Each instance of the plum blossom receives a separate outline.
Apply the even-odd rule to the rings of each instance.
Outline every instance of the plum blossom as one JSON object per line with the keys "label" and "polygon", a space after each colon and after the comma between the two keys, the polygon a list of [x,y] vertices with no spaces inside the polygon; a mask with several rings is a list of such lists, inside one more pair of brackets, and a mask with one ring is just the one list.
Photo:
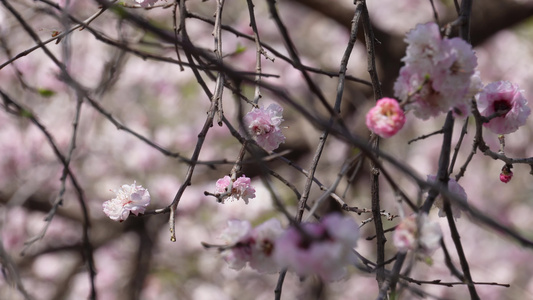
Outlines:
{"label": "plum blossom", "polygon": [[274,252],[274,258],[282,268],[287,267],[291,270],[302,276],[315,274],[325,281],[332,281],[341,279],[346,275],[347,271],[346,266],[352,263],[352,250],[356,245],[359,234],[357,225],[350,217],[343,217],[337,214],[332,214],[322,218],[321,223],[305,223],[301,224],[301,229],[306,233],[305,237],[297,228],[290,228],[277,240]]}
{"label": "plum blossom", "polygon": [[431,69],[438,61],[441,52],[440,50],[442,41],[438,25],[435,23],[427,23],[425,24],[418,24],[414,29],[407,33],[404,41],[408,44],[406,51],[406,55],[402,60],[411,65],[417,65],[423,69]]}
{"label": "plum blossom", "polygon": [[403,111],[396,100],[391,98],[383,98],[378,100],[376,104],[366,115],[366,125],[370,130],[381,137],[386,138],[392,137],[394,135],[402,128],[405,123],[405,116]]}
{"label": "plum blossom", "polygon": [[273,255],[277,239],[283,232],[280,222],[276,219],[270,219],[252,229],[252,255],[249,263],[250,267],[261,273],[274,273],[279,272],[280,269],[274,259]]}
{"label": "plum blossom", "polygon": [[528,102],[525,98],[522,92],[517,85],[507,81],[499,81],[488,84],[477,96],[477,105],[481,115],[487,117],[499,112],[506,111],[503,115],[497,117],[484,124],[485,127],[494,133],[499,134],[506,134],[514,132],[521,126],[525,124],[527,119],[532,110],[527,106]]}
{"label": "plum blossom", "polygon": [[266,108],[262,106],[259,108],[255,108],[244,116],[244,123],[246,128],[250,134],[256,141],[258,145],[259,145],[268,151],[272,151],[278,148],[280,144],[285,142],[285,137],[281,131],[280,125],[283,120],[282,116],[283,108],[277,104],[273,103]]}
{"label": "plum blossom", "polygon": [[137,186],[135,180],[132,185],[123,185],[121,189],[112,191],[116,193],[116,198],[103,202],[103,210],[106,215],[113,220],[122,222],[128,218],[130,212],[137,216],[140,213],[144,213],[146,208],[150,203],[151,199],[148,190],[139,185]]}
{"label": "plum blossom", "polygon": [[137,2],[141,7],[145,8],[149,6],[153,6],[158,0],[135,0],[136,4]]}
{"label": "plum blossom", "polygon": [[477,82],[472,83],[472,78],[475,74],[475,69],[477,65],[477,59],[470,45],[460,38],[441,39],[438,26],[434,23],[418,24],[407,36],[405,40],[408,44],[406,55],[402,60],[407,64],[400,69],[400,74],[394,85],[395,96],[406,103],[406,109],[413,109],[415,116],[422,119],[427,119],[454,108],[454,112],[458,112],[462,115],[469,112],[468,101],[472,96],[471,91],[477,89]]}
{"label": "plum blossom", "polygon": [[[450,178],[448,182],[448,190],[452,193],[465,200],[467,200],[467,195],[463,187],[454,179]],[[440,217],[444,217],[446,216],[445,212],[443,208],[443,200],[442,195],[439,194],[434,203],[435,206],[439,209],[438,216]],[[453,204],[454,203],[450,203],[452,209],[452,213],[454,218],[461,218],[461,212],[463,208]],[[427,181],[431,183],[437,183],[436,175],[427,175]]]}
{"label": "plum blossom", "polygon": [[400,252],[407,252],[408,250],[419,251],[421,254],[429,256],[440,246],[440,240],[442,237],[442,232],[438,223],[429,221],[427,214],[417,215],[415,214],[405,218],[397,225],[393,235],[393,243]]}
{"label": "plum blossom", "polygon": [[253,229],[248,221],[234,220],[229,220],[227,228],[221,233],[220,237],[226,245],[219,248],[222,256],[228,264],[230,268],[238,270],[243,269],[248,262],[250,267],[261,273],[274,273],[280,270],[273,258],[273,254],[278,237],[283,233],[280,223],[277,219],[270,219],[254,228]]}
{"label": "plum blossom", "polygon": [[[221,199],[222,204],[226,200],[234,201],[235,200],[241,199],[247,204],[249,203],[249,199],[255,198],[255,189],[251,185],[251,179],[243,175],[239,178],[238,178],[232,183],[230,176],[226,176],[222,178],[217,180],[216,184],[215,193],[218,194],[223,195]],[[225,195],[222,194],[228,193],[228,188],[231,184],[231,192]]]}
{"label": "plum blossom", "polygon": [[220,237],[228,247],[221,248],[221,254],[223,258],[228,264],[230,268],[237,270],[244,268],[251,257],[252,253],[250,244],[252,240],[251,237],[251,225],[248,221],[234,220],[228,220],[226,229],[221,233]]}
{"label": "plum blossom", "polygon": [[500,180],[505,183],[507,183],[511,180],[513,176],[513,172],[511,171],[512,165],[507,165],[506,163],[502,169],[500,175]]}

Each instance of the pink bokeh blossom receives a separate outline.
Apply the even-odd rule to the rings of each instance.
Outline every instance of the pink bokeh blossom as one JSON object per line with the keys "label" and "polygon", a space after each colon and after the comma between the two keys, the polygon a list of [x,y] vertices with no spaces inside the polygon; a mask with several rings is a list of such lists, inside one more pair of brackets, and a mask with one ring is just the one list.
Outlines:
{"label": "pink bokeh blossom", "polygon": [[404,126],[406,119],[403,111],[396,100],[391,98],[383,98],[378,100],[376,104],[366,115],[366,125],[370,130],[381,137],[386,138],[392,137],[394,135]]}
{"label": "pink bokeh blossom", "polygon": [[272,151],[278,148],[280,144],[285,142],[285,137],[281,131],[280,125],[283,120],[282,116],[283,108],[277,104],[273,103],[266,108],[262,107],[254,109],[245,115],[244,119],[244,123],[248,131],[253,138],[255,138],[256,142],[267,151]]}
{"label": "pink bokeh blossom", "polygon": [[252,253],[250,261],[250,267],[261,273],[274,273],[279,272],[280,269],[274,260],[273,253],[276,246],[276,241],[280,235],[284,232],[279,221],[276,219],[270,219],[252,229],[252,237],[253,241],[252,246]]}
{"label": "pink bokeh blossom", "polygon": [[280,268],[274,259],[273,253],[276,246],[276,242],[278,238],[283,232],[280,222],[276,219],[270,219],[252,229],[251,224],[247,221],[243,221],[234,219],[227,222],[228,226],[221,234],[220,237],[224,242],[224,246],[219,248],[222,257],[232,269],[239,270],[244,268],[248,262],[250,267],[260,273],[274,273],[279,272]]}
{"label": "pink bokeh blossom", "polygon": [[248,221],[234,220],[228,220],[226,229],[221,233],[220,237],[228,247],[221,251],[221,255],[228,264],[230,268],[237,270],[244,268],[251,257],[252,253],[250,244],[251,240],[251,225]]}
{"label": "pink bokeh blossom", "polygon": [[343,217],[337,214],[332,214],[323,218],[320,223],[305,223],[300,226],[306,232],[308,236],[304,236],[295,228],[290,228],[277,240],[274,255],[275,259],[281,267],[287,267],[291,270],[302,276],[315,274],[325,281],[333,281],[342,279],[347,273],[346,266],[352,264],[352,250],[356,245],[359,236],[357,224],[350,217]]}
{"label": "pink bokeh blossom", "polygon": [[113,191],[116,193],[116,198],[103,202],[103,210],[106,215],[113,220],[122,222],[128,218],[130,212],[136,215],[143,213],[149,204],[151,199],[148,190],[142,187],[141,185],[137,186],[135,181],[132,185],[123,185],[121,189]]}
{"label": "pink bokeh blossom", "polygon": [[442,232],[438,223],[429,221],[427,214],[417,215],[415,214],[405,218],[397,225],[393,235],[393,243],[400,252],[406,252],[410,250],[418,251],[420,254],[430,256],[440,245],[440,240],[442,237]]}
{"label": "pink bokeh blossom", "polygon": [[477,97],[477,105],[481,115],[487,117],[499,111],[509,110],[504,115],[494,118],[489,122],[484,124],[485,127],[494,133],[499,134],[506,134],[514,132],[521,126],[525,124],[527,119],[531,112],[527,101],[522,92],[517,85],[507,81],[499,81],[488,84]]}
{"label": "pink bokeh blossom", "polygon": [[223,204],[225,200],[233,201],[241,199],[247,204],[249,203],[249,199],[255,198],[255,189],[251,185],[251,179],[243,175],[232,183],[231,177],[227,176],[217,180],[216,184],[215,193],[220,194],[228,193],[227,189],[231,184],[231,192],[221,198]]}

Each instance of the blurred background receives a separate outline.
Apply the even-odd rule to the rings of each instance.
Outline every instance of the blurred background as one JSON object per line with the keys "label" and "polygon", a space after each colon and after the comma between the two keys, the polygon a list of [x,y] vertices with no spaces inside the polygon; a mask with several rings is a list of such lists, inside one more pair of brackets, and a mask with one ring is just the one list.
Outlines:
{"label": "blurred background", "polygon": [[[204,191],[213,192],[216,180],[231,172],[232,164],[198,165],[177,209],[175,243],[170,241],[167,213],[130,218],[123,223],[113,222],[102,212],[102,203],[116,196],[113,190],[135,181],[149,190],[152,200],[149,211],[168,206],[184,180],[189,164],[163,154],[132,134],[119,129],[91,105],[83,103],[80,113],[76,145],[69,165],[83,192],[90,223],[89,236],[93,249],[98,299],[272,299],[278,276],[260,274],[248,268],[241,271],[230,270],[215,250],[204,250],[200,242],[220,243],[218,236],[230,218],[250,220],[254,226],[274,216],[286,226],[289,221],[278,212],[254,165],[244,167],[243,172],[251,179],[257,195],[248,205],[241,201],[220,204],[212,197],[204,196]],[[71,181],[67,180],[63,200],[51,222],[44,221],[61,191],[63,167],[42,131],[25,114],[13,114],[5,100],[0,110],[0,234],[2,245],[0,287],[0,299],[25,299],[24,294],[13,285],[19,277],[31,299],[85,299],[90,293],[82,206]],[[191,70],[146,56],[177,58],[174,45],[121,17],[120,10],[106,10],[88,25],[93,30],[74,30],[67,38],[47,44],[48,49],[64,62],[70,75],[90,93],[92,98],[114,119],[158,145],[184,157],[191,157],[211,103]],[[76,90],[60,78],[60,69],[41,49],[26,51],[37,45],[9,10],[0,4],[0,89],[29,110],[46,128],[64,156],[69,151],[77,105]],[[527,99],[533,99],[533,0],[505,0],[497,1],[473,1],[471,40],[478,58],[478,67],[484,84],[499,80],[513,81],[523,89]],[[475,282],[510,283],[510,287],[477,285],[481,299],[533,299],[533,251],[465,216],[456,221]],[[352,1],[330,0],[278,0],[277,8],[304,65],[337,75],[348,40],[355,6]],[[499,222],[512,227],[526,237],[533,239],[533,199],[530,169],[528,165],[514,165],[514,179],[506,185],[498,179],[503,163],[476,153],[460,183],[466,191],[469,203]],[[376,39],[378,73],[385,96],[393,97],[392,86],[398,74],[405,51],[404,35],[417,24],[436,20],[429,0],[374,0],[367,3]],[[301,73],[284,58],[289,56],[265,1],[254,1],[255,16],[261,41],[270,46],[262,60],[262,73],[276,75],[262,80],[284,90],[299,103],[325,119],[328,113],[310,90]],[[412,168],[420,178],[436,173],[441,142],[440,134],[408,145],[407,141],[440,129],[445,116],[422,122],[409,114],[405,128],[395,137],[381,143],[382,149]],[[75,25],[54,4],[79,20],[86,20],[102,9],[96,1],[71,0],[43,1],[8,1],[43,42]],[[375,299],[378,291],[374,276],[350,267],[347,280],[327,284],[319,294],[315,277],[303,280],[289,272],[283,288],[282,299]],[[284,157],[307,169],[318,144],[321,131],[275,94],[264,89],[260,105],[276,102],[284,107],[284,133],[288,140],[275,152],[290,151]],[[351,130],[364,139],[369,136],[363,117],[375,101],[368,85],[347,80],[340,114]],[[213,25],[203,20],[214,20],[216,1],[189,0],[185,3],[192,14],[185,21],[191,41],[198,48],[213,51]],[[254,41],[224,29],[222,35],[224,62],[236,70],[255,73],[256,53]],[[235,161],[241,146],[226,127],[215,125],[208,131],[199,160]],[[343,164],[357,152],[341,140],[330,136],[315,175],[327,187],[334,183]],[[337,192],[350,207],[370,208],[369,169],[367,161],[352,182],[343,181]],[[133,1],[119,1],[126,11],[140,16],[156,27],[171,31],[173,27],[173,0],[160,0],[150,9],[143,9]],[[236,32],[253,36],[246,1],[226,1],[221,22]],[[510,157],[533,157],[533,120],[506,138],[506,154]],[[415,262],[411,278],[456,282],[444,264],[443,252],[437,249],[431,266]],[[364,40],[360,35],[348,64],[348,74],[369,81]],[[431,299],[468,299],[466,286],[418,285]],[[311,77],[332,106],[335,100],[338,77],[312,72]],[[306,177],[290,165],[274,160],[268,165],[301,191]],[[409,178],[385,162],[385,167],[408,195],[416,200],[423,193]],[[371,223],[363,226],[357,252],[375,260],[375,241],[364,240],[375,233]],[[441,27],[457,18],[454,1],[434,1]],[[238,109],[231,90],[225,89],[223,99],[225,116],[238,129]],[[475,126],[471,119],[455,168],[456,174],[471,150]],[[272,181],[288,210],[294,214],[298,200],[289,188],[278,181]],[[398,215],[398,205],[389,185],[381,184],[382,209]],[[458,263],[445,219],[439,219],[454,262]],[[495,152],[499,146],[496,134],[485,132],[484,139]],[[254,86],[244,84],[242,94],[253,100]],[[216,84],[206,71],[202,76],[211,92]],[[463,121],[457,119],[453,146],[457,142]],[[95,32],[123,46],[117,47],[95,37]],[[310,196],[310,205],[322,192],[315,185]],[[47,228],[45,236],[35,243],[24,244]],[[387,259],[396,253],[394,246],[387,242]],[[383,220],[386,229],[395,226],[399,220]],[[419,299],[406,290],[401,299]],[[371,215],[353,215],[359,223]],[[334,205],[325,205],[324,211],[340,209]]]}

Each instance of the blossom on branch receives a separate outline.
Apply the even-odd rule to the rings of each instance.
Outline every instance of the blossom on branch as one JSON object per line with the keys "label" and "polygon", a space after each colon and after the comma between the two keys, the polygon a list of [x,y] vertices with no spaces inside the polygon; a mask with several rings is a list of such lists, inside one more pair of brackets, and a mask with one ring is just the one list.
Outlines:
{"label": "blossom on branch", "polygon": [[407,252],[408,250],[419,251],[421,254],[429,256],[440,246],[440,240],[442,237],[442,232],[438,223],[429,221],[427,214],[417,215],[415,214],[405,218],[397,225],[393,235],[393,243],[400,252]]}
{"label": "blossom on branch", "polygon": [[228,226],[222,233],[220,237],[224,242],[226,246],[219,248],[222,256],[228,264],[230,268],[238,270],[244,268],[248,262],[250,267],[261,273],[278,273],[280,269],[273,258],[273,253],[276,246],[276,242],[278,238],[283,232],[281,225],[277,219],[270,219],[254,228],[253,229],[248,221],[232,220],[228,221]]}
{"label": "blossom on branch", "polygon": [[406,109],[413,109],[415,116],[422,119],[427,119],[449,111],[453,109],[461,114],[468,113],[468,104],[476,85],[471,83],[477,64],[477,59],[470,45],[460,38],[442,39],[440,35],[438,26],[434,23],[419,24],[411,31],[407,35],[405,40],[408,44],[406,55],[402,60],[407,64],[400,69],[400,74],[394,85],[395,96],[406,103]]}
{"label": "blossom on branch", "polygon": [[396,100],[391,98],[382,98],[377,101],[376,105],[366,114],[366,125],[370,130],[381,137],[386,138],[392,137],[394,135],[404,126],[406,119],[403,111]]}
{"label": "blossom on branch", "polygon": [[[231,201],[241,199],[247,204],[249,203],[249,199],[255,198],[255,189],[251,185],[251,179],[243,175],[232,182],[230,176],[226,176],[222,178],[217,180],[216,184],[215,193],[222,196],[219,198],[222,204],[227,198]],[[228,190],[231,184],[231,191]]]}
{"label": "blossom on branch", "polygon": [[270,219],[257,226],[253,229],[251,234],[253,242],[252,245],[252,253],[250,261],[250,267],[261,273],[275,273],[281,271],[274,259],[273,254],[276,247],[276,242],[279,236],[284,232],[279,221],[276,219]]}
{"label": "blossom on branch", "polygon": [[525,124],[527,119],[532,110],[527,106],[528,102],[517,85],[507,81],[499,81],[488,84],[477,97],[477,105],[481,115],[485,117],[488,117],[497,113],[502,113],[502,115],[496,117],[483,125],[495,134],[506,134],[514,132],[521,126]]}
{"label": "blossom on branch", "polygon": [[227,228],[222,232],[219,238],[222,239],[227,247],[220,249],[222,257],[228,264],[230,268],[237,270],[244,268],[246,264],[250,259],[252,254],[250,245],[251,241],[251,225],[248,221],[234,220],[229,220]]}
{"label": "blossom on branch", "polygon": [[149,192],[140,185],[137,186],[135,181],[132,185],[123,185],[121,189],[113,191],[116,193],[116,198],[103,202],[103,210],[106,215],[113,220],[122,222],[128,218],[130,212],[137,216],[140,213],[144,213],[146,208],[150,203],[151,200]]}
{"label": "blossom on branch", "polygon": [[282,116],[283,108],[277,104],[272,104],[265,108],[262,106],[259,108],[255,108],[244,116],[244,123],[249,133],[256,141],[258,145],[259,145],[268,151],[272,151],[278,148],[280,144],[285,142],[285,137],[281,131],[280,125],[283,120]]}
{"label": "blossom on branch", "polygon": [[337,214],[333,214],[322,218],[321,223],[305,223],[300,225],[300,230],[294,227],[289,229],[277,240],[274,252],[274,257],[282,269],[286,267],[291,270],[302,276],[314,274],[318,275],[322,280],[331,281],[342,279],[346,274],[346,266],[352,264],[352,250],[356,245],[359,236],[357,224],[350,217],[343,217]]}

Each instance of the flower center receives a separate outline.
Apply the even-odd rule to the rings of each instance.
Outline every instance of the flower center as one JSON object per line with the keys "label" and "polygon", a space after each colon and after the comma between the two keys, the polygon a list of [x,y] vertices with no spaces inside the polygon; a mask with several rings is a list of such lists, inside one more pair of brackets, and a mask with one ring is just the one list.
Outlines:
{"label": "flower center", "polygon": [[251,129],[257,136],[267,134],[271,132],[273,130],[274,126],[266,124],[256,124],[258,125],[253,125]]}
{"label": "flower center", "polygon": [[274,248],[274,244],[270,241],[268,240],[264,240],[262,244],[262,248],[264,253],[266,256],[270,256]]}
{"label": "flower center", "polygon": [[510,109],[511,109],[511,105],[505,100],[496,100],[498,101],[494,101],[493,106],[495,112],[505,112],[504,117]]}

